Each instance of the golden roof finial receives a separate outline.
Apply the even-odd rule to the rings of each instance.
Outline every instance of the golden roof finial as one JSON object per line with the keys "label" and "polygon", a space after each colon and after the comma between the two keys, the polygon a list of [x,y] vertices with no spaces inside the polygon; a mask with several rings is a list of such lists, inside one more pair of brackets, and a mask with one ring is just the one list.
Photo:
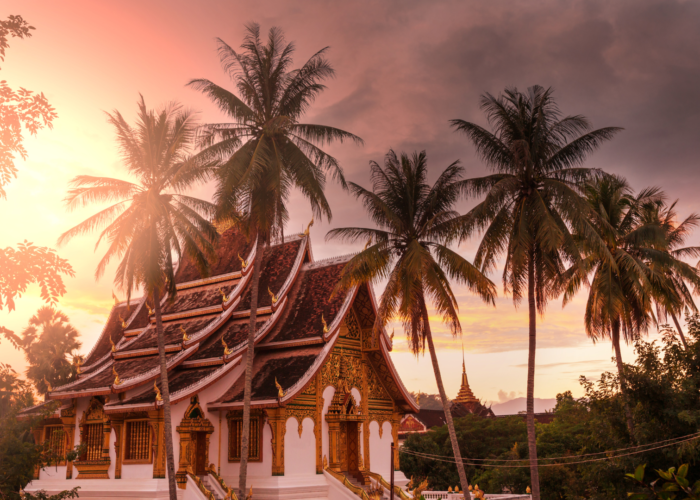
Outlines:
{"label": "golden roof finial", "polygon": [[305,230],[303,234],[305,235],[303,236],[309,236],[310,232],[310,228],[314,225],[314,217],[312,217],[312,219]]}
{"label": "golden roof finial", "polygon": [[74,363],[76,366],[76,372],[79,376],[81,374],[81,370],[82,360],[81,356],[77,355],[76,354],[73,358]]}
{"label": "golden roof finial", "polygon": [[146,303],[146,306],[148,311],[148,315],[151,316],[154,314],[154,310],[152,309],[151,308],[147,301]]}
{"label": "golden roof finial", "polygon": [[416,404],[419,405],[420,405],[420,396],[421,396],[420,392],[419,392],[416,397]]}
{"label": "golden roof finial", "polygon": [[224,348],[224,356],[227,356],[231,354],[232,350],[228,348],[227,343],[225,342],[223,334],[222,333],[221,342]]}
{"label": "golden roof finial", "polygon": [[114,353],[117,351],[116,346],[113,341],[111,334],[110,334],[111,352]]}
{"label": "golden roof finial", "polygon": [[224,292],[222,288],[219,288],[219,293],[220,293],[222,298],[222,302],[224,303],[228,302],[229,299],[225,292]]}
{"label": "golden roof finial", "polygon": [[182,342],[186,342],[190,340],[188,336],[187,332],[181,324],[179,328],[182,333],[183,333]]}
{"label": "golden roof finial", "polygon": [[117,372],[114,365],[112,367],[112,373],[115,377],[114,384],[112,384],[116,386],[121,385],[122,381],[121,381]]}
{"label": "golden roof finial", "polygon": [[121,323],[121,326],[123,330],[127,328],[127,324],[124,319],[121,315],[120,313],[119,315],[119,319]]}
{"label": "golden roof finial", "polygon": [[285,392],[281,385],[280,385],[275,376],[275,384],[278,390],[278,398],[281,398],[285,396]]}
{"label": "golden roof finial", "polygon": [[162,401],[162,398],[161,393],[157,385],[155,379],[154,381],[154,390],[156,394],[155,401],[157,402]]}
{"label": "golden roof finial", "polygon": [[275,294],[271,291],[269,285],[268,288],[268,292],[271,298],[271,304],[274,306],[277,302],[278,299],[277,298]]}
{"label": "golden roof finial", "polygon": [[242,269],[242,270],[246,270],[244,269],[247,268],[248,264],[248,262],[241,257],[240,254],[241,253],[238,253],[238,257],[241,263]]}
{"label": "golden roof finial", "polygon": [[324,317],[322,313],[322,317],[321,319],[323,327],[323,333],[326,334],[329,332],[329,329]]}
{"label": "golden roof finial", "polygon": [[43,380],[44,382],[47,387],[47,392],[53,392],[52,386],[51,385],[48,381],[44,375]]}

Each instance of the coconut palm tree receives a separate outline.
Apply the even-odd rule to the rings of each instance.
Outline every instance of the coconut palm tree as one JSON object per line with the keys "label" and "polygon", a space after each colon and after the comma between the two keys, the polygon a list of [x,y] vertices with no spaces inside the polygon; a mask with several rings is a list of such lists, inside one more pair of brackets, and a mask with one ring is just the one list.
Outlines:
{"label": "coconut palm tree", "polygon": [[554,297],[555,284],[568,263],[581,262],[578,248],[568,228],[574,227],[591,238],[591,245],[604,246],[586,218],[590,208],[581,196],[582,182],[597,172],[581,167],[586,157],[621,129],[609,127],[591,131],[589,121],[581,115],[562,117],[550,90],[536,85],[523,94],[513,87],[497,97],[487,93],[482,96],[481,108],[486,114],[493,132],[473,123],[458,119],[450,121],[456,130],[465,134],[475,145],[477,153],[495,173],[486,177],[470,179],[465,190],[473,196],[485,195],[485,199],[462,218],[460,241],[469,238],[476,232],[484,232],[474,263],[484,273],[495,270],[499,258],[505,257],[503,280],[505,291],[512,294],[516,306],[527,294],[529,316],[529,346],[527,392],[527,427],[533,500],[540,498],[534,418],[534,382],[537,312],[543,314],[548,300]]}
{"label": "coconut palm tree", "polygon": [[377,228],[348,227],[331,230],[326,238],[338,238],[349,241],[367,241],[367,247],[349,261],[343,270],[337,290],[346,289],[364,283],[388,280],[380,301],[374,335],[378,335],[388,321],[398,319],[402,321],[411,350],[417,355],[428,347],[444,411],[463,491],[468,491],[468,484],[450,410],[450,403],[446,395],[435,350],[427,305],[428,301],[448,325],[453,335],[461,334],[457,300],[451,288],[450,279],[466,286],[488,303],[495,304],[496,290],[494,284],[471,264],[448,246],[455,233],[454,225],[459,216],[454,207],[464,190],[463,169],[457,161],[448,166],[440,175],[432,187],[427,183],[427,161],[425,151],[409,156],[403,153],[400,158],[390,150],[385,159],[383,168],[375,162],[370,161],[372,192],[354,183],[349,183],[351,192],[361,201]]}
{"label": "coconut palm tree", "polygon": [[693,291],[697,293],[700,287],[700,280],[697,269],[680,260],[688,257],[697,259],[700,255],[700,247],[683,247],[684,243],[692,231],[700,222],[700,215],[693,213],[679,223],[677,222],[676,201],[670,204],[662,203],[654,204],[645,211],[643,215],[645,221],[659,225],[665,233],[664,246],[675,260],[672,266],[666,266],[663,271],[670,283],[666,286],[669,293],[654,298],[657,304],[657,315],[661,320],[670,316],[674,323],[684,348],[688,348],[686,339],[678,318],[686,307],[694,313],[698,311],[692,296]]}
{"label": "coconut palm tree", "polygon": [[286,42],[282,31],[273,27],[268,34],[267,43],[261,41],[259,24],[248,24],[241,52],[237,52],[222,40],[218,38],[218,51],[222,67],[234,83],[237,94],[205,79],[193,79],[188,85],[206,94],[232,121],[202,126],[198,142],[202,155],[220,162],[215,174],[218,185],[215,195],[218,220],[233,222],[242,227],[249,236],[256,238],[256,250],[251,279],[251,309],[246,364],[239,481],[239,492],[246,492],[252,374],[259,280],[264,250],[274,236],[283,240],[283,227],[288,218],[286,204],[292,189],[297,188],[311,205],[314,216],[331,218],[331,209],[324,192],[328,172],[345,187],[345,181],[339,162],[320,148],[326,144],[348,140],[361,144],[359,137],[339,129],[322,125],[299,123],[318,95],[326,88],[322,82],[335,74],[325,55],[327,48],[318,51],[300,69],[292,69],[294,44]]}
{"label": "coconut palm tree", "polygon": [[114,203],[59,236],[58,245],[64,244],[74,237],[102,229],[95,248],[105,239],[108,247],[95,272],[96,279],[100,278],[113,258],[121,259],[116,269],[115,284],[130,299],[132,291],[142,288],[148,300],[154,304],[160,362],[168,478],[171,500],[177,499],[173,451],[171,414],[163,332],[161,299],[166,293],[172,300],[176,294],[174,260],[190,259],[205,276],[208,262],[214,255],[214,244],[218,234],[211,222],[216,208],[208,202],[183,194],[184,190],[201,179],[207,165],[201,164],[201,158],[189,156],[197,125],[192,114],[173,102],[157,110],[149,110],[142,95],[138,103],[138,116],[135,126],[129,125],[120,112],[107,113],[109,122],[115,127],[123,164],[137,182],[112,178],[81,175],[74,178],[65,201],[69,210],[95,203]]}

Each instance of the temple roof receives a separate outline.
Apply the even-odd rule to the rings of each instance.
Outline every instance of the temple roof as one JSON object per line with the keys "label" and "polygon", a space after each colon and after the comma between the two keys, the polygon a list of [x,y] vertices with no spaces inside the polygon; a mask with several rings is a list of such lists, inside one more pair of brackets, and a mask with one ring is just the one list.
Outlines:
{"label": "temple roof", "polygon": [[[259,283],[253,385],[253,402],[279,405],[276,381],[285,389],[285,402],[302,391],[327,358],[339,335],[340,327],[351,307],[355,310],[361,328],[371,328],[376,308],[371,290],[367,285],[330,297],[350,256],[338,257],[313,263],[308,234],[290,236],[265,248]],[[218,244],[211,276],[203,277],[191,263],[185,261],[176,272],[177,292],[174,297],[164,296],[161,300],[163,327],[171,396],[171,401],[180,400],[214,382],[242,361],[247,347],[251,297],[251,264],[255,258],[256,246],[233,228],[223,233]],[[82,373],[76,381],[54,389],[49,395],[52,400],[129,391],[129,398],[108,403],[105,408],[112,412],[130,411],[157,406],[153,382],[159,383],[160,370],[156,326],[151,304],[143,298],[114,305],[100,338],[83,364]],[[415,411],[417,407],[401,382],[388,354],[392,343],[384,331],[369,358],[390,394],[408,411]],[[213,405],[236,406],[242,399],[243,377],[237,377]]]}

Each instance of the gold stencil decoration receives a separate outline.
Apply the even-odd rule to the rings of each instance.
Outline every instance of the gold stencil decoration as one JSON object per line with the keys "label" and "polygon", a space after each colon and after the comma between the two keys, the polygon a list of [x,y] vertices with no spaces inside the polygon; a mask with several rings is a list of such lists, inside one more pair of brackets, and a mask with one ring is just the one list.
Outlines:
{"label": "gold stencil decoration", "polygon": [[349,313],[351,314],[347,314],[345,320],[347,328],[347,339],[359,340],[361,336],[361,332],[359,324],[353,312]]}

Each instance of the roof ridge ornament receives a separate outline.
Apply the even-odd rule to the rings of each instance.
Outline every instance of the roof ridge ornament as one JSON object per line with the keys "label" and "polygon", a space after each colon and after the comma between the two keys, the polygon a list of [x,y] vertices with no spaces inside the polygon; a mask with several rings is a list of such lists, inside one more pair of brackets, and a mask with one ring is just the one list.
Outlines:
{"label": "roof ridge ornament", "polygon": [[304,232],[304,236],[309,236],[310,232],[310,228],[314,225],[315,220],[313,216],[312,215],[312,219],[307,226],[307,227]]}
{"label": "roof ridge ornament", "polygon": [[248,266],[248,262],[240,256],[240,253],[238,253],[238,257],[241,263],[242,269],[243,272]]}
{"label": "roof ridge ornament", "polygon": [[52,386],[51,385],[48,381],[44,375],[43,380],[44,382],[47,387],[47,392],[53,392]]}
{"label": "roof ridge ornament", "polygon": [[232,351],[227,345],[227,344],[224,339],[224,335],[222,334],[221,338],[221,342],[224,348],[224,357],[229,355],[233,352]]}
{"label": "roof ridge ornament", "polygon": [[121,326],[124,331],[127,327],[127,324],[121,314],[121,312],[118,316],[121,323]]}
{"label": "roof ridge ornament", "polygon": [[276,376],[275,378],[275,384],[278,390],[278,398],[280,399],[285,396],[286,393],[282,387],[278,382]]}
{"label": "roof ridge ornament", "polygon": [[111,352],[114,353],[117,351],[115,343],[113,341],[111,334],[110,334]]}
{"label": "roof ridge ornament", "polygon": [[115,375],[115,379],[113,385],[118,386],[122,384],[122,381],[121,381],[117,372],[115,368],[115,365],[112,365],[112,374]]}
{"label": "roof ridge ornament", "polygon": [[329,332],[329,329],[324,317],[323,313],[321,319],[321,320],[323,327],[323,333],[326,334]]}
{"label": "roof ridge ornament", "polygon": [[154,390],[156,394],[155,399],[156,403],[162,401],[162,398],[161,393],[156,383],[156,380],[154,380]]}
{"label": "roof ridge ornament", "polygon": [[186,330],[183,327],[181,323],[180,327],[179,327],[183,334],[182,341],[183,343],[188,341],[190,340]]}
{"label": "roof ridge ornament", "polygon": [[222,299],[223,304],[224,303],[228,302],[229,298],[226,294],[220,286],[218,290],[221,295]]}
{"label": "roof ridge ornament", "polygon": [[269,285],[268,287],[268,292],[271,298],[271,302],[272,306],[275,306],[278,300],[277,296],[271,291]]}
{"label": "roof ridge ornament", "polygon": [[148,301],[146,301],[145,304],[147,308],[149,317],[154,315],[154,311],[150,306],[148,303]]}
{"label": "roof ridge ornament", "polygon": [[76,367],[76,372],[79,376],[81,373],[81,371],[82,359],[80,355],[76,355],[72,358],[74,359],[74,363]]}

